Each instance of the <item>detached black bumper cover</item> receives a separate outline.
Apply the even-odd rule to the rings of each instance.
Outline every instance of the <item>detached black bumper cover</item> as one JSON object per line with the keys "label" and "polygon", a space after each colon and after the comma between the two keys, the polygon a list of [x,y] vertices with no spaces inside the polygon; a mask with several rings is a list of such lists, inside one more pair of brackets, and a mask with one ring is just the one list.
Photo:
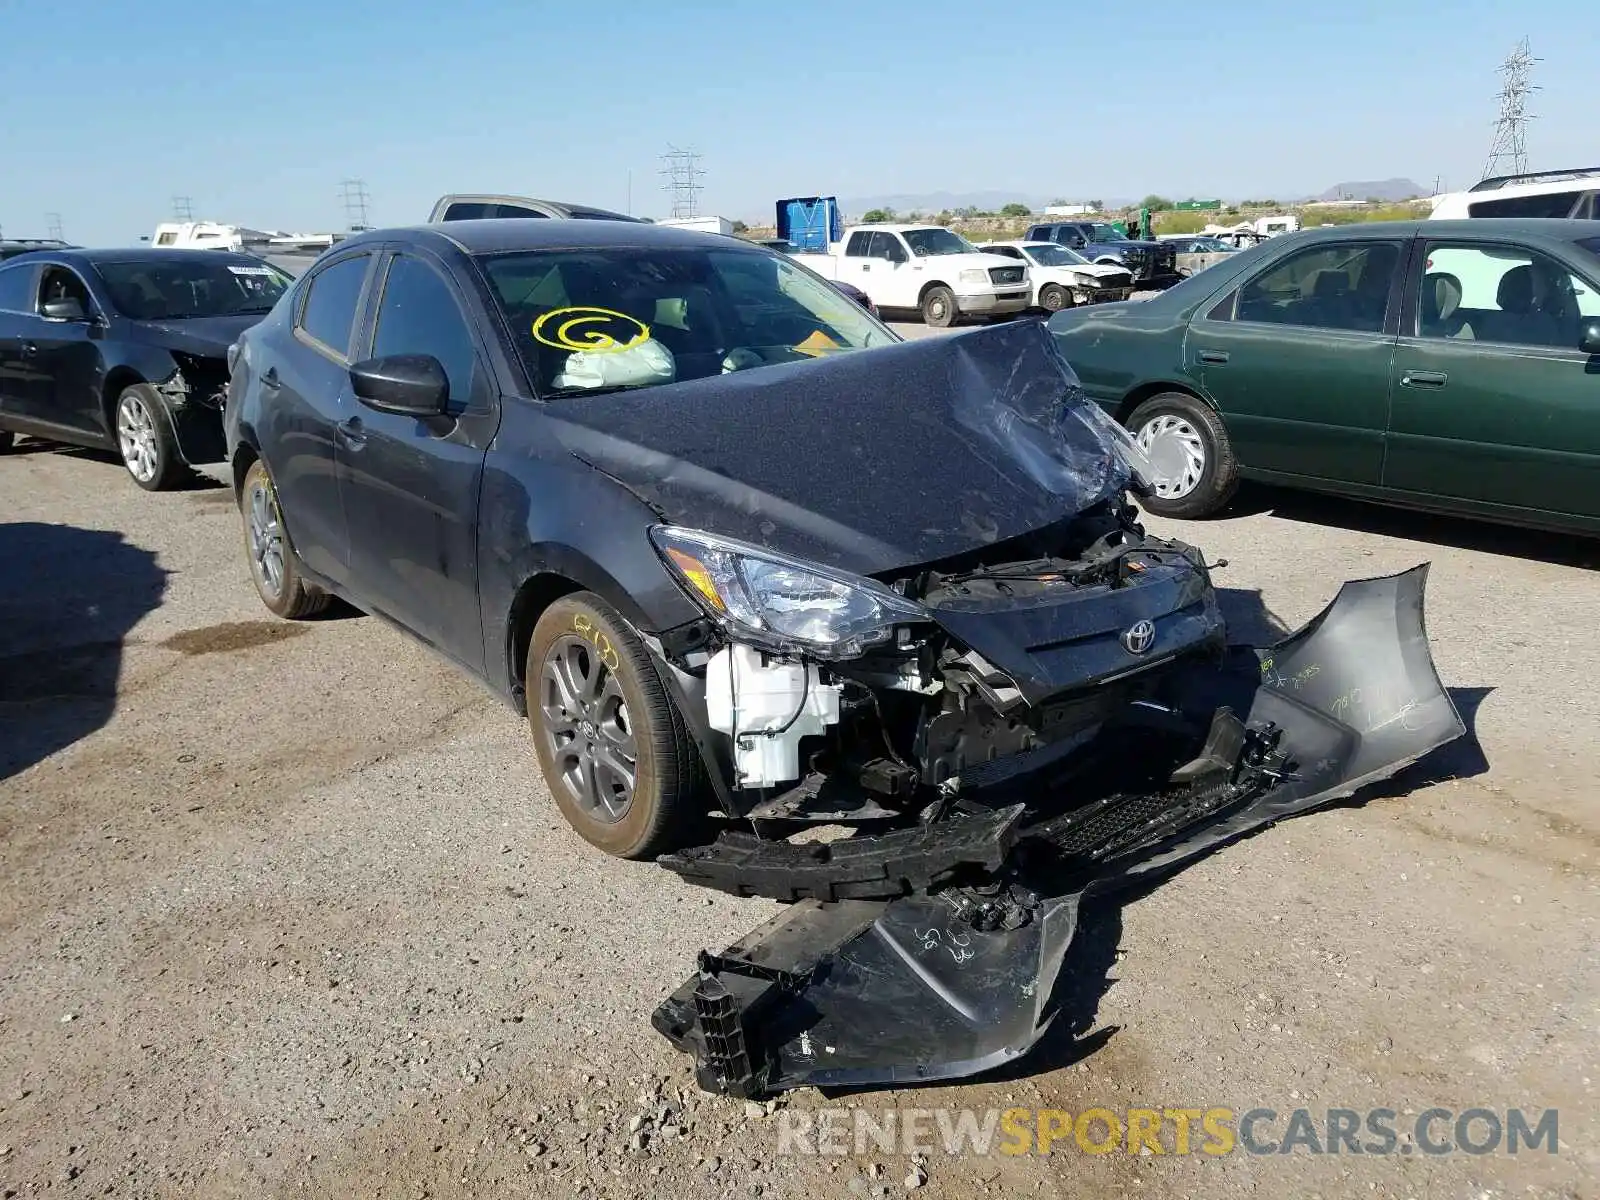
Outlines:
{"label": "detached black bumper cover", "polygon": [[803,1085],[854,1086],[952,1078],[982,1071],[1026,1054],[1050,1025],[1052,994],[1085,897],[1182,862],[1256,829],[1334,801],[1395,772],[1466,732],[1430,658],[1423,616],[1426,565],[1396,576],[1348,583],[1326,610],[1296,634],[1269,648],[1239,648],[1226,668],[1197,681],[1188,703],[1216,712],[1204,753],[1188,766],[1187,812],[1148,796],[1124,797],[1092,814],[1068,812],[1020,830],[1011,811],[996,821],[1014,852],[986,884],[915,893],[893,900],[803,900],[718,955],[703,954],[698,969],[653,1015],[656,1028],[697,1061],[697,1079],[705,1089],[748,1097]]}

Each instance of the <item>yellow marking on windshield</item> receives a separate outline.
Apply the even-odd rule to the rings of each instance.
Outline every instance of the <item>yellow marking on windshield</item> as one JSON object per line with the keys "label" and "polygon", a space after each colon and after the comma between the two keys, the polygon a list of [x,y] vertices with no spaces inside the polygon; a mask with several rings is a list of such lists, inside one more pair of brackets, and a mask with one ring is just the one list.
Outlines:
{"label": "yellow marking on windshield", "polygon": [[[634,317],[614,310],[593,306],[572,306],[552,310],[542,315],[533,322],[530,332],[536,341],[557,349],[595,353],[614,353],[624,351],[649,340],[651,332],[649,327]],[[625,340],[601,328],[582,329],[578,327],[597,324],[617,326],[627,331]]]}

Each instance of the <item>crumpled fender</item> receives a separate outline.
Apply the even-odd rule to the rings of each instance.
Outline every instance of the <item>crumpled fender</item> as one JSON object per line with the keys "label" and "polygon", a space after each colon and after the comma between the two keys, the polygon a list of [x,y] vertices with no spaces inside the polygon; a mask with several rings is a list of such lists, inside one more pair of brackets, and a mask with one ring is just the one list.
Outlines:
{"label": "crumpled fender", "polygon": [[1271,721],[1282,729],[1290,773],[1245,805],[1131,861],[1118,862],[1087,882],[1028,878],[1020,880],[1038,899],[1028,923],[1014,928],[981,929],[963,918],[953,893],[918,894],[887,902],[800,902],[712,958],[657,1009],[653,1024],[676,1045],[696,1056],[698,1081],[707,1089],[748,1096],[800,1086],[856,1086],[954,1078],[974,1074],[1027,1054],[1051,1023],[1050,1000],[1085,898],[1195,857],[1254,830],[1352,794],[1464,734],[1466,729],[1433,665],[1422,614],[1427,564],[1394,576],[1349,582],[1327,608],[1298,632],[1268,648],[1239,647],[1223,667],[1193,681],[1189,703],[1231,704],[1249,713],[1248,726]]}

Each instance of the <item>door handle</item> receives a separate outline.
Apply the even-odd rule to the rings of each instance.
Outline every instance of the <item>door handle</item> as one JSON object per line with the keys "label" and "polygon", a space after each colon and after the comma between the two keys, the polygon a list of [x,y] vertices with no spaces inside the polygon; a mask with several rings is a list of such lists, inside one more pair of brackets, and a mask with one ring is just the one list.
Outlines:
{"label": "door handle", "polygon": [[1199,361],[1203,363],[1218,364],[1224,364],[1228,362],[1230,357],[1229,353],[1225,351],[1209,350],[1201,350],[1198,355]]}
{"label": "door handle", "polygon": [[262,386],[269,390],[277,390],[280,386],[280,381],[275,366],[268,368],[263,374],[260,379]]}
{"label": "door handle", "polygon": [[870,271],[870,264],[863,263],[860,269],[864,272]]}
{"label": "door handle", "polygon": [[353,417],[338,424],[335,428],[336,435],[347,448],[357,450],[364,446],[367,440],[367,435],[359,417]]}
{"label": "door handle", "polygon": [[37,344],[31,341],[24,341],[21,345],[21,357],[26,358],[31,358],[36,356],[38,352]]}
{"label": "door handle", "polygon": [[1447,373],[1431,371],[1417,371],[1407,370],[1401,377],[1400,382],[1402,386],[1416,388],[1443,388],[1447,383],[1448,377]]}

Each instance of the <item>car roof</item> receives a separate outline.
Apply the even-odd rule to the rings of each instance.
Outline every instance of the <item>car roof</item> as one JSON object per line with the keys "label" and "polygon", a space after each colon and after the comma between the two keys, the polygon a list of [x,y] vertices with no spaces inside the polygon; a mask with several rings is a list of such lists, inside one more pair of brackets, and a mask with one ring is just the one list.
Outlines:
{"label": "car roof", "polygon": [[123,248],[78,248],[46,252],[65,260],[76,260],[92,264],[146,262],[191,262],[196,255],[204,255],[221,261],[252,262],[260,261],[256,255],[222,249],[135,246]]}
{"label": "car roof", "polygon": [[495,218],[451,221],[369,230],[341,241],[336,249],[389,241],[406,241],[422,245],[452,244],[469,255],[542,249],[637,248],[680,249],[746,247],[752,252],[768,252],[765,247],[717,234],[655,224],[601,220],[549,218]]}
{"label": "car roof", "polygon": [[1344,225],[1309,227],[1292,234],[1281,235],[1303,242],[1312,238],[1332,240],[1370,236],[1407,236],[1421,232],[1429,237],[1468,237],[1476,239],[1497,236],[1532,237],[1550,241],[1572,242],[1582,238],[1600,237],[1600,220],[1578,220],[1563,218],[1537,218],[1496,217],[1490,218],[1432,219],[1423,218],[1401,221],[1359,222]]}

